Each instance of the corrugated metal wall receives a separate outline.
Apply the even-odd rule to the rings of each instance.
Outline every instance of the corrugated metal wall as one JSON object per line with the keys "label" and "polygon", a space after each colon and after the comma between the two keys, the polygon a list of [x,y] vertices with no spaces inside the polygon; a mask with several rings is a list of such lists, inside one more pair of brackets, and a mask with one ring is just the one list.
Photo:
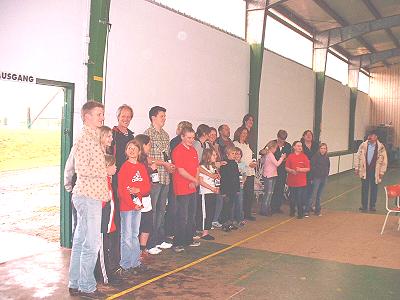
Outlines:
{"label": "corrugated metal wall", "polygon": [[375,69],[371,72],[370,85],[371,108],[370,123],[373,125],[393,123],[395,133],[394,142],[395,147],[400,146],[400,70],[400,64],[389,68],[383,68]]}

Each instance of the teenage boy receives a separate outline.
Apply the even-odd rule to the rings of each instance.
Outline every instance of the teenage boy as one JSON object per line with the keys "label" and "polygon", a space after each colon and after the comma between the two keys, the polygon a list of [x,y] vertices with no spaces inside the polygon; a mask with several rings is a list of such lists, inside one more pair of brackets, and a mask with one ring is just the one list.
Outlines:
{"label": "teenage boy", "polygon": [[[173,186],[172,174],[170,174],[170,183],[168,195],[168,203],[166,208],[165,223],[165,232],[166,236],[174,236],[175,232],[175,225],[176,205],[175,196]],[[170,142],[170,148],[171,154],[175,147],[181,143],[181,132],[184,127],[192,128],[192,124],[187,121],[180,121],[177,126],[176,131],[176,135]]]}
{"label": "teenage boy", "polygon": [[82,106],[81,114],[84,125],[83,131],[80,137],[75,144],[75,153],[74,157],[77,180],[73,190],[72,200],[77,212],[77,225],[73,241],[70,263],[69,274],[69,293],[73,296],[79,296],[91,298],[97,298],[104,297],[104,294],[100,292],[96,289],[96,281],[94,275],[94,271],[101,240],[101,225],[102,201],[109,201],[110,197],[108,189],[105,157],[100,144],[100,138],[98,128],[101,127],[104,119],[104,106],[100,103],[93,101],[89,101]]}
{"label": "teenage boy", "polygon": [[173,242],[175,252],[179,252],[184,251],[184,246],[200,246],[199,242],[193,240],[195,229],[196,201],[197,187],[199,184],[199,167],[198,156],[193,144],[195,137],[194,129],[185,127],[182,130],[181,134],[182,142],[176,147],[172,153],[172,158],[176,168],[176,172],[173,173],[173,178],[174,190],[176,197],[176,207],[175,228],[176,230]]}
{"label": "teenage boy", "polygon": [[166,109],[159,106],[153,106],[149,112],[149,117],[151,124],[149,128],[143,133],[150,137],[151,149],[148,158],[149,164],[156,164],[159,176],[159,182],[153,182],[151,188],[151,194],[150,194],[153,213],[153,229],[148,245],[149,253],[156,251],[155,247],[162,249],[167,249],[172,247],[171,243],[166,242],[166,239],[164,225],[167,200],[170,180],[169,173],[173,173],[175,170],[175,166],[167,160],[170,160],[170,139],[168,133],[163,129],[166,119]]}
{"label": "teenage boy", "polygon": [[223,205],[222,214],[220,218],[223,225],[222,230],[227,232],[233,230],[237,229],[237,227],[233,225],[233,218],[232,214],[233,210],[233,204],[238,202],[238,199],[240,191],[240,174],[236,160],[235,162],[236,151],[235,147],[230,147],[230,146],[226,148],[226,161],[227,163],[220,168],[221,180],[221,194],[224,195],[224,200]]}

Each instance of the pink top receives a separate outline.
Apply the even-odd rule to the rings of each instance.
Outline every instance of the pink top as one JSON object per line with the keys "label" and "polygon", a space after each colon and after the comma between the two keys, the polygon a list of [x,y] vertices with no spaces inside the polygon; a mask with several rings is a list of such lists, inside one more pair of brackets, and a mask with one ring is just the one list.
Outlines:
{"label": "pink top", "polygon": [[269,178],[278,176],[277,175],[277,167],[281,164],[284,159],[283,155],[278,162],[272,152],[269,152],[265,155],[264,159],[263,176]]}

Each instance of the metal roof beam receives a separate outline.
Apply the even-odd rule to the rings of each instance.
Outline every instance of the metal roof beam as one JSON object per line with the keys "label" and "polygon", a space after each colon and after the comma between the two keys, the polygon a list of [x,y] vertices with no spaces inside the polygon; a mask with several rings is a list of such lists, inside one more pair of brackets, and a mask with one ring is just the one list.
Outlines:
{"label": "metal roof beam", "polygon": [[[355,38],[359,37],[366,33],[384,29],[388,29],[396,26],[400,26],[400,14],[392,16],[364,22],[352,25],[336,28],[328,30],[318,33],[315,37],[317,41],[322,42],[327,39],[329,40],[329,47],[346,41]],[[400,45],[396,45],[396,47],[400,47]]]}
{"label": "metal roof beam", "polygon": [[[315,4],[316,4],[329,15],[337,22],[343,27],[351,25],[347,21],[337,13],[323,0],[313,0]],[[371,53],[376,52],[376,50],[367,42],[360,36],[356,38],[362,45],[364,47]]]}
{"label": "metal roof beam", "polygon": [[378,62],[380,62],[393,57],[400,56],[400,48],[394,48],[392,49],[378,52],[367,54],[352,57],[350,61],[353,65],[355,63],[357,64],[359,60],[360,62],[360,67],[367,67],[374,64]]}
{"label": "metal roof beam", "polygon": [[245,0],[250,6],[249,10],[251,11],[258,10],[265,10],[263,9],[267,8],[267,10],[271,8],[275,8],[284,3],[285,2],[289,1],[287,0],[269,0],[265,5],[265,0],[264,1],[256,0]]}
{"label": "metal roof beam", "polygon": [[[373,14],[376,19],[382,19],[382,16],[370,0],[363,0],[363,2],[367,7],[372,14]],[[396,47],[400,47],[400,45],[399,41],[394,35],[391,29],[389,28],[385,28],[385,31],[389,37],[393,42]]]}

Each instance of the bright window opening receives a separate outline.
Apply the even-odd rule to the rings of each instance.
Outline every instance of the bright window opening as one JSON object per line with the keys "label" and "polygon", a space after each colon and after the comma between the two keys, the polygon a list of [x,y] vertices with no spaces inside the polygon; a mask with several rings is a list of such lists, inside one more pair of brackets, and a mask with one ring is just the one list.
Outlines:
{"label": "bright window opening", "polygon": [[348,84],[348,64],[335,56],[329,53],[328,52],[327,58],[326,71],[326,75],[341,82],[344,86]]}
{"label": "bright window opening", "polygon": [[313,45],[311,41],[284,25],[272,18],[268,16],[267,18],[266,29],[265,42],[264,44],[266,48],[276,53],[293,60],[310,68],[312,67],[312,57]]}
{"label": "bright window opening", "polygon": [[246,4],[244,0],[157,0],[155,1],[202,21],[242,38],[245,38],[245,26]]}
{"label": "bright window opening", "polygon": [[367,93],[365,94],[369,94],[369,77],[363,73],[360,72],[359,75],[358,90]]}

